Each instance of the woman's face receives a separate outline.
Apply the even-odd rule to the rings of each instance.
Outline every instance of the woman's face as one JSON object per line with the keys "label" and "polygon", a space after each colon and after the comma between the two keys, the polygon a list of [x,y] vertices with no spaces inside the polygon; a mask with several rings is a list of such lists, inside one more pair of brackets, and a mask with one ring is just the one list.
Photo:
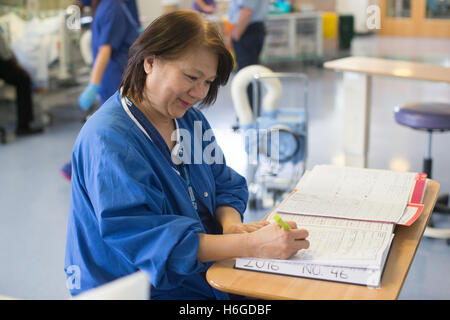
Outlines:
{"label": "woman's face", "polygon": [[173,60],[166,60],[156,57],[150,57],[145,60],[144,67],[147,74],[145,92],[146,105],[150,112],[157,112],[159,116],[169,119],[179,118],[183,116],[188,109],[198,102],[205,98],[208,93],[211,83],[215,80],[218,64],[218,59],[217,54],[210,49],[203,47],[198,47],[188,51],[180,58]]}

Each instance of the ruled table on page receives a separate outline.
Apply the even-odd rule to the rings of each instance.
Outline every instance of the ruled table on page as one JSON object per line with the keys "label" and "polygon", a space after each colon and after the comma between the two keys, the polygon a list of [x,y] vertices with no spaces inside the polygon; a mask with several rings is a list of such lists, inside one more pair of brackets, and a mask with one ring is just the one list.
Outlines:
{"label": "ruled table on page", "polygon": [[416,175],[415,173],[394,172],[381,170],[367,170],[356,168],[339,168],[324,165],[316,166],[298,186],[298,190],[290,195],[278,208],[279,212],[287,213],[361,220],[378,221],[397,223],[404,213]]}
{"label": "ruled table on page", "polygon": [[[281,216],[283,220],[296,222],[298,227],[306,229],[309,234],[308,239],[310,246],[308,249],[300,251],[288,260],[293,263],[300,261],[311,263],[334,265],[334,264],[345,265],[352,267],[363,267],[378,266],[381,262],[382,258],[392,239],[394,225],[390,223],[384,223],[339,219],[323,217],[283,214],[278,212],[277,214]],[[274,213],[267,218],[271,221]]]}

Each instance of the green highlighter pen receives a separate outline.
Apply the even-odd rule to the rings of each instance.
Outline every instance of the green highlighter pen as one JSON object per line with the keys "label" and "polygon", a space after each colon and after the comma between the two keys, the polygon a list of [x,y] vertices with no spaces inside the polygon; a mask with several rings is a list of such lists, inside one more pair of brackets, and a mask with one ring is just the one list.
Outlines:
{"label": "green highlighter pen", "polygon": [[274,219],[280,226],[286,230],[290,230],[291,228],[287,223],[283,221],[281,217],[276,214],[275,213],[273,217]]}

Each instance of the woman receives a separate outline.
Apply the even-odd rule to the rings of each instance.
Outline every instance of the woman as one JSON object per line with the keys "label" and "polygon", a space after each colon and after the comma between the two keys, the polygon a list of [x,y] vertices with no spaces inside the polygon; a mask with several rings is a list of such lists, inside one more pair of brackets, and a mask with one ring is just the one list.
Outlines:
{"label": "woman", "polygon": [[84,125],[74,146],[72,161],[73,165],[72,196],[68,231],[65,269],[69,279],[73,279],[73,270],[79,270],[78,285],[70,285],[71,293],[75,294],[140,270],[146,271],[151,278],[151,299],[227,299],[228,295],[209,286],[204,276],[213,261],[240,256],[288,258],[300,249],[308,247],[306,230],[296,229],[295,223],[290,223],[292,230],[286,231],[275,225],[264,223],[242,224],[242,215],[245,210],[248,196],[245,179],[227,166],[206,119],[193,104],[208,105],[215,101],[219,87],[227,82],[233,62],[215,26],[193,11],[177,11],[160,17],[145,30],[130,49],[130,56],[120,88]]}

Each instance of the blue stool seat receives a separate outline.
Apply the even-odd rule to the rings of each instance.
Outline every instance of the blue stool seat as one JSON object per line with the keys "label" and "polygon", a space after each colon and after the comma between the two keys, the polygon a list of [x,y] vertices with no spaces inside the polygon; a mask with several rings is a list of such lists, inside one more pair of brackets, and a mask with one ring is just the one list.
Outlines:
{"label": "blue stool seat", "polygon": [[[427,174],[428,178],[432,179],[432,162],[431,153],[432,133],[438,131],[450,131],[450,103],[418,102],[420,103],[411,103],[395,109],[395,119],[397,123],[415,129],[428,131],[428,137],[427,150],[423,162],[423,172]],[[450,229],[443,229],[435,228],[432,217],[431,216],[428,225],[425,231],[424,235],[429,237],[447,239],[447,243],[450,244]],[[450,213],[450,208],[448,205],[449,199],[449,195],[442,195],[437,200],[433,212],[446,213]]]}
{"label": "blue stool seat", "polygon": [[450,103],[428,103],[420,102],[418,103],[411,103],[395,109],[395,120],[400,124],[416,129],[432,131],[446,131],[450,130]]}

